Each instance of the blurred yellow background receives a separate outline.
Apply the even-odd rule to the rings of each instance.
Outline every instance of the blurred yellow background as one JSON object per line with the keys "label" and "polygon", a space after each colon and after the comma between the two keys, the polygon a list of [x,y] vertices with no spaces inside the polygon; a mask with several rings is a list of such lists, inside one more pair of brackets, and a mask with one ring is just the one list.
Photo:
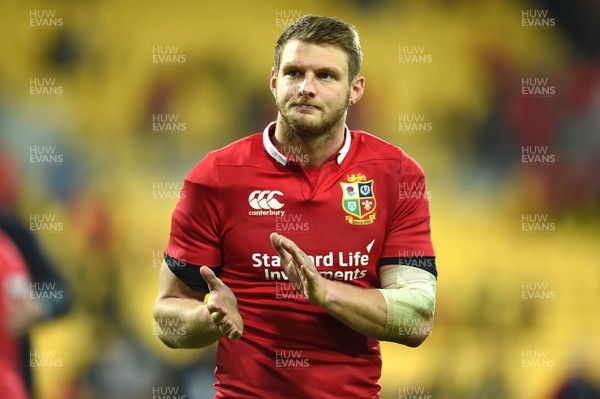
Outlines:
{"label": "blurred yellow background", "polygon": [[[563,382],[579,369],[600,384],[600,268],[596,257],[599,235],[600,85],[598,54],[584,45],[587,32],[570,35],[553,4],[494,1],[345,1],[294,2],[280,1],[83,2],[6,0],[1,7],[0,144],[18,166],[22,185],[17,210],[26,223],[32,215],[50,215],[63,224],[59,231],[35,233],[73,290],[74,306],[66,317],[34,327],[34,349],[52,351],[62,366],[35,368],[38,398],[152,398],[152,386],[175,384],[160,378],[199,364],[198,375],[210,369],[214,350],[176,351],[164,347],[153,333],[152,308],[156,293],[158,265],[169,234],[170,218],[184,174],[209,151],[261,129],[277,115],[267,86],[276,40],[290,20],[309,13],[338,16],[358,28],[364,55],[365,97],[350,111],[349,128],[368,131],[404,149],[420,163],[427,175],[432,211],[432,228],[439,273],[435,330],[418,350],[383,343],[382,397],[407,398],[418,393],[428,398],[553,398]],[[63,156],[59,165],[31,163],[31,148],[49,149]],[[555,157],[534,163],[524,161],[523,152],[544,149]],[[169,115],[172,130],[153,123],[155,114]],[[211,385],[211,375],[195,379]],[[416,119],[424,124],[410,127],[407,123]],[[579,14],[594,13],[579,7]]]}

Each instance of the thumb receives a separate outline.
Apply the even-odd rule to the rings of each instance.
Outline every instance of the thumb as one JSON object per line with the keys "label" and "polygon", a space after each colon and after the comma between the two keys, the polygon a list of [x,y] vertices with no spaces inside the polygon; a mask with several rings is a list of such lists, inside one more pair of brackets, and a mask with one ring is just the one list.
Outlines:
{"label": "thumb", "polygon": [[200,269],[200,274],[207,284],[211,292],[219,289],[225,285],[214,273],[211,268],[203,265]]}

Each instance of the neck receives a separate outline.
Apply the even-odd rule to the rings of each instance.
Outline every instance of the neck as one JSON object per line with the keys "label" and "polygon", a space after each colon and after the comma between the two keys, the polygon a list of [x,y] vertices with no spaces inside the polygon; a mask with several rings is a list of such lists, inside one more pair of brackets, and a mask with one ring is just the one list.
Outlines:
{"label": "neck", "polygon": [[279,115],[277,121],[275,132],[273,137],[274,145],[283,153],[291,156],[299,162],[302,166],[317,167],[321,166],[341,149],[345,140],[344,120],[343,119],[330,130],[322,134],[309,136],[300,134],[289,128],[281,116]]}

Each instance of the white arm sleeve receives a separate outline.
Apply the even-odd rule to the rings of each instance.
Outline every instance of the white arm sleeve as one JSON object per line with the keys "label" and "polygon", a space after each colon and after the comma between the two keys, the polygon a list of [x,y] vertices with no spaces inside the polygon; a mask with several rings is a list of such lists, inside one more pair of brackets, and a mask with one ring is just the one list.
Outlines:
{"label": "white arm sleeve", "polygon": [[411,266],[400,265],[380,273],[381,292],[385,299],[387,307],[387,316],[384,335],[384,341],[397,341],[409,335],[429,335],[429,328],[421,325],[421,316],[424,310],[428,308],[433,316],[435,308],[436,279],[430,272]]}

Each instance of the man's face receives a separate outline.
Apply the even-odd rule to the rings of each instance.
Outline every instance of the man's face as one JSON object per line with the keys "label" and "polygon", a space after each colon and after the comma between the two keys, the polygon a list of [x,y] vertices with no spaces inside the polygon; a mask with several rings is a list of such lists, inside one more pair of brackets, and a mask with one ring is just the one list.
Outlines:
{"label": "man's face", "polygon": [[[362,93],[363,84],[363,78],[359,76],[351,86],[348,81],[348,56],[345,51],[336,46],[307,43],[297,40],[292,40],[285,45],[281,54],[279,71],[272,70],[271,88],[275,97],[278,110],[287,126],[295,133],[306,136],[316,136],[328,133],[335,127],[343,125],[348,105],[356,102]],[[356,80],[360,81],[359,90],[355,89]]]}

